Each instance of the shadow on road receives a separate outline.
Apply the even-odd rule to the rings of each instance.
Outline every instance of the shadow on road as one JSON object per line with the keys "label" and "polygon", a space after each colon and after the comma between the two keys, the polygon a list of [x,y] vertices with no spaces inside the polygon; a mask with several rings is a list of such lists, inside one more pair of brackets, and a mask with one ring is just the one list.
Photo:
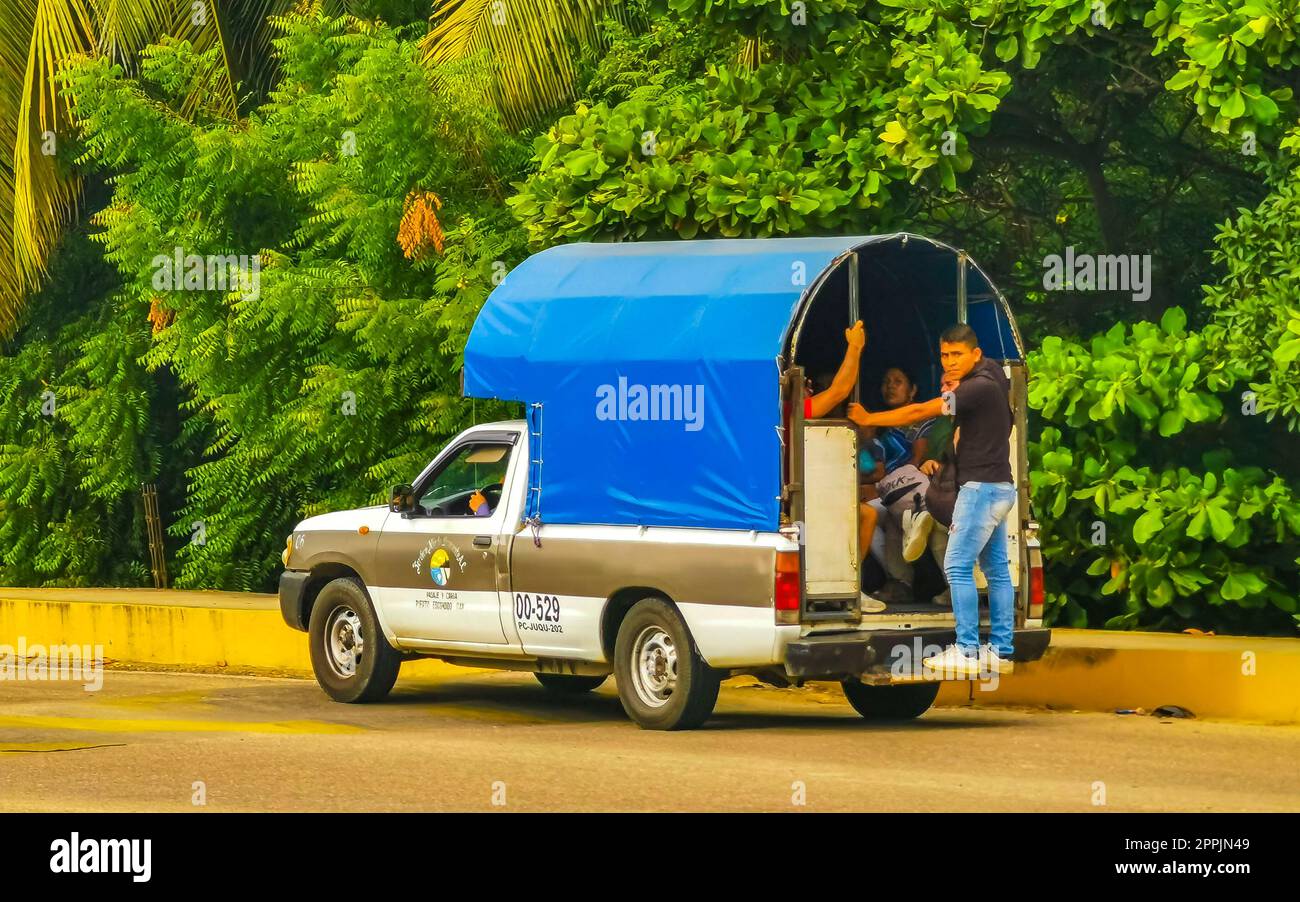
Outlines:
{"label": "shadow on road", "polygon": [[964,730],[979,727],[1002,726],[994,723],[955,718],[938,709],[930,712],[918,719],[894,720],[868,720],[853,713],[841,716],[817,714],[758,712],[723,712],[715,714],[704,726],[705,730],[794,729],[824,730],[829,728],[863,732],[880,733],[929,731]]}
{"label": "shadow on road", "polygon": [[[415,706],[433,712],[462,715],[470,711],[516,719],[522,718],[541,724],[624,722],[632,727],[610,683],[597,692],[574,696],[556,694],[534,685],[506,685],[478,681],[399,686],[381,706],[405,710]],[[766,730],[776,729],[813,730],[837,729],[872,732],[913,731],[941,731],[999,725],[952,715],[952,709],[934,709],[918,720],[867,720],[855,714],[846,702],[841,706],[820,701],[811,702],[772,690],[757,694],[733,690],[724,692],[716,712],[701,729],[707,731]]]}

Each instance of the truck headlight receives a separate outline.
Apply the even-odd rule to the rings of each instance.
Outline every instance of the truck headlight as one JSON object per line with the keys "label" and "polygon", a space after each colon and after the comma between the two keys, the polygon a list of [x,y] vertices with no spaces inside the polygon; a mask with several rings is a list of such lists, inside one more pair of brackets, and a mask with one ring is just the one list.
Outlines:
{"label": "truck headlight", "polygon": [[285,548],[282,554],[282,562],[287,569],[293,546],[293,536],[292,534],[286,538]]}

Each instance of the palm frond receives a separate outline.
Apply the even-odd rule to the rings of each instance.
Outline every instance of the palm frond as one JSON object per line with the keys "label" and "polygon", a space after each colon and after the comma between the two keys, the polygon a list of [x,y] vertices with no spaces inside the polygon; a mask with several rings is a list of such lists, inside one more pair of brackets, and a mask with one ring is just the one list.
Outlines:
{"label": "palm frond", "polygon": [[195,94],[188,97],[181,111],[187,115],[193,112],[201,102],[207,102],[224,115],[234,118],[237,113],[236,81],[232,68],[228,41],[223,24],[224,16],[220,15],[215,5],[201,4],[203,15],[197,15],[195,4],[179,0],[172,23],[166,30],[167,34],[180,40],[189,41],[196,51],[202,53],[215,46],[220,47],[221,51],[217,64],[221,71],[213,74],[215,78],[203,80],[212,85],[217,93],[215,97],[202,97]]}
{"label": "palm frond", "polygon": [[272,44],[273,30],[267,26],[270,18],[284,15],[297,8],[304,8],[303,0],[244,0],[223,5],[216,33],[222,42],[224,58],[227,64],[228,79],[234,92],[240,83],[262,86],[269,85],[275,76],[277,64]]}
{"label": "palm frond", "polygon": [[12,152],[20,130],[18,117],[23,97],[23,81],[36,11],[36,1],[24,2],[8,2],[0,19],[0,337],[13,333],[22,297],[13,254],[14,200],[15,177]]}
{"label": "palm frond", "polygon": [[[0,173],[0,192],[12,198],[12,212],[0,228],[0,240],[10,239],[4,249],[12,255],[12,280],[0,289],[0,320],[11,329],[16,320],[21,299],[36,288],[45,271],[45,264],[64,224],[75,210],[80,185],[73,179],[60,177],[54,156],[43,151],[50,146],[46,137],[52,134],[55,150],[60,137],[66,137],[70,116],[66,100],[58,92],[57,74],[68,59],[91,50],[95,42],[92,9],[82,0],[28,0],[12,4],[14,15],[5,25],[16,30],[0,41],[4,79],[16,81],[18,93],[8,92],[3,101],[3,116],[13,124],[6,137],[12,140],[11,166]],[[17,58],[23,25],[29,37],[24,60]]]}
{"label": "palm frond", "polygon": [[571,101],[576,90],[576,51],[602,46],[601,22],[610,14],[624,20],[630,14],[620,0],[437,0],[431,20],[431,29],[421,43],[422,62],[431,69],[437,82],[439,66],[456,61],[473,59],[481,65],[481,77],[489,86],[504,121],[513,127],[525,125]]}
{"label": "palm frond", "polygon": [[92,0],[99,26],[97,49],[115,62],[130,66],[141,49],[168,31],[182,11],[193,9],[192,0]]}

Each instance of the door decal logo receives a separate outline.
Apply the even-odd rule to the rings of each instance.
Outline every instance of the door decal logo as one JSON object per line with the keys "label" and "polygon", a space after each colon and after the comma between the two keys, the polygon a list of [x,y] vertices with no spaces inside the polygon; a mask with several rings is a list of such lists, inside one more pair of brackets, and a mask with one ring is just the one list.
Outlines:
{"label": "door decal logo", "polygon": [[447,565],[451,557],[445,549],[439,547],[430,558],[430,575],[434,583],[439,586],[445,586],[449,584],[451,572],[451,568]]}
{"label": "door decal logo", "polygon": [[416,574],[421,574],[426,560],[428,564],[430,578],[435,585],[442,587],[447,586],[451,580],[453,560],[462,573],[466,570],[468,563],[458,546],[453,542],[435,537],[429,539],[412,563],[412,567]]}

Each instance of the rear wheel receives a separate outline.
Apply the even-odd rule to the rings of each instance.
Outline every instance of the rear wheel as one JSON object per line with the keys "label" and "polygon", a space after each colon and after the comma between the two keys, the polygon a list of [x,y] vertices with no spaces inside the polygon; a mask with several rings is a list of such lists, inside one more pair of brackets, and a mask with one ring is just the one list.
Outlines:
{"label": "rear wheel", "polygon": [[699,726],[711,715],[717,700],[722,675],[708,666],[699,653],[681,616],[673,606],[663,599],[648,597],[632,607],[620,626],[615,645],[615,672],[620,699],[628,716],[643,728],[661,730],[691,729]]}
{"label": "rear wheel", "polygon": [[917,718],[933,705],[939,690],[939,681],[931,681],[897,685],[877,686],[867,685],[854,680],[846,680],[841,683],[845,696],[854,709],[865,718],[877,720],[900,720]]}
{"label": "rear wheel", "polygon": [[321,591],[312,608],[309,626],[310,657],[318,683],[333,700],[346,703],[369,702],[383,699],[393,687],[400,669],[401,657],[389,644],[382,632],[367,594],[358,582],[348,577],[330,581]]}
{"label": "rear wheel", "polygon": [[605,682],[607,675],[591,676],[539,673],[533,674],[538,681],[547,691],[564,695],[576,695],[593,691]]}

